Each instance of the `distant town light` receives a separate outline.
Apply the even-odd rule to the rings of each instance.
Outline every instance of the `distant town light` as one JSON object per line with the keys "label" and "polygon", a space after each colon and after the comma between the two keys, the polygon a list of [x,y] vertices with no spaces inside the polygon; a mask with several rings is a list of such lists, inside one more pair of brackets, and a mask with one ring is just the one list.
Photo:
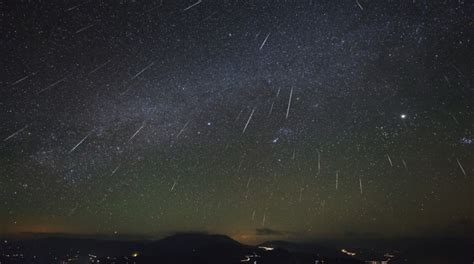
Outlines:
{"label": "distant town light", "polygon": [[239,260],[242,262],[249,262],[251,260],[249,256],[245,256],[245,259]]}
{"label": "distant town light", "polygon": [[271,251],[275,249],[271,247],[259,246],[259,248],[264,250],[267,251]]}
{"label": "distant town light", "polygon": [[355,256],[357,254],[355,252],[351,252],[346,250],[347,249],[342,249],[341,252],[347,255],[351,256]]}

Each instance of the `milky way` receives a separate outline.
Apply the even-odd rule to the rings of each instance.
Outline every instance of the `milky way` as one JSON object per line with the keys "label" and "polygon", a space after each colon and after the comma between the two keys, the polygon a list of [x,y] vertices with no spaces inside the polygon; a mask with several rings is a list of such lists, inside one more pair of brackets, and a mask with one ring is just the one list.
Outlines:
{"label": "milky way", "polygon": [[[462,234],[472,220],[474,97],[472,86],[472,6],[463,1],[176,1],[124,1],[8,2],[1,12],[4,21],[0,105],[0,197],[1,231],[5,233],[32,232],[56,232],[88,234],[157,236],[178,231],[201,231],[227,234],[243,241],[256,241],[282,236],[293,238],[335,237],[350,234],[371,234],[375,236],[400,236],[446,234]],[[262,228],[273,231],[263,235],[256,231]]]}

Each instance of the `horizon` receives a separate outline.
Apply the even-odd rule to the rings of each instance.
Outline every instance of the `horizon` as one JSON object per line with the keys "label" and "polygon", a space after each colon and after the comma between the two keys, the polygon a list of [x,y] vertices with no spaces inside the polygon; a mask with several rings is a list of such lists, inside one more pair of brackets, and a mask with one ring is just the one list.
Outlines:
{"label": "horizon", "polygon": [[264,236],[255,234],[246,238],[242,239],[242,236],[234,236],[222,233],[217,233],[201,231],[176,231],[159,234],[102,234],[64,233],[40,233],[24,232],[13,234],[3,234],[0,239],[26,240],[33,239],[61,238],[72,239],[83,239],[119,241],[151,241],[157,241],[169,237],[184,235],[221,236],[227,237],[240,243],[250,245],[258,245],[266,242],[275,241],[281,241],[304,244],[307,243],[319,243],[356,242],[366,242],[370,241],[374,242],[381,241],[396,241],[411,240],[416,241],[423,240],[427,241],[454,240],[466,240],[471,238],[469,234],[459,235],[433,234],[426,236],[396,236],[390,237],[362,234],[349,234],[333,237],[322,236],[302,239],[300,236],[290,236],[270,235]]}

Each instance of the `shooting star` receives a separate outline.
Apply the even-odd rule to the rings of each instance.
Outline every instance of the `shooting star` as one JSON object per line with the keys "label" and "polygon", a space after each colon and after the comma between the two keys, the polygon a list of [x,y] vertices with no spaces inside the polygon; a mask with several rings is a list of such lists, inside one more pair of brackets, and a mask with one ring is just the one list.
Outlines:
{"label": "shooting star", "polygon": [[274,104],[274,102],[272,102],[268,116],[271,116],[273,110]]}
{"label": "shooting star", "polygon": [[154,62],[152,62],[132,77],[131,80],[133,80],[138,77],[144,72],[154,65]]}
{"label": "shooting star", "polygon": [[363,11],[365,9],[363,7],[358,0],[356,0],[356,2],[359,8]]}
{"label": "shooting star", "polygon": [[9,140],[17,135],[23,131],[29,126],[27,125],[24,126],[24,127],[18,130],[9,136],[4,139],[3,141],[5,142]]}
{"label": "shooting star", "polygon": [[145,122],[144,122],[133,135],[129,138],[128,142],[129,142],[143,129],[145,125]]}
{"label": "shooting star", "polygon": [[246,123],[242,132],[242,134],[244,134],[249,124],[256,109],[256,107],[254,107]]}
{"label": "shooting star", "polygon": [[459,159],[456,158],[457,163],[464,176],[467,176],[465,171],[459,160]]}
{"label": "shooting star", "polygon": [[278,88],[276,95],[276,97],[280,97],[279,96],[281,90],[281,86],[280,88]]}
{"label": "shooting star", "polygon": [[32,72],[34,73],[31,73],[22,78],[18,79],[18,80],[11,84],[11,86],[14,86],[22,82],[32,76],[36,74],[36,72]]}
{"label": "shooting star", "polygon": [[241,110],[235,119],[234,122],[237,122],[239,119],[244,109],[241,109]]}
{"label": "shooting star", "polygon": [[463,77],[464,77],[464,75],[460,70],[458,67],[455,67],[457,66],[451,63],[452,67]]}
{"label": "shooting star", "polygon": [[74,146],[68,153],[70,154],[75,151],[75,149],[81,145],[91,134],[91,132],[89,133]]}
{"label": "shooting star", "polygon": [[363,194],[363,190],[361,177],[359,177],[359,181],[360,193]]}
{"label": "shooting star", "polygon": [[271,33],[272,32],[269,32],[262,43],[261,44],[259,48],[260,51],[262,48],[263,48],[267,41]]}
{"label": "shooting star", "polygon": [[76,31],[75,34],[77,34],[86,30],[94,26],[94,24],[93,24],[86,26]]}
{"label": "shooting star", "polygon": [[336,185],[335,183],[336,190],[338,190],[338,176],[339,176],[337,171],[335,176],[336,182],[335,180]]}
{"label": "shooting star", "polygon": [[100,65],[94,69],[90,72],[89,71],[88,75],[92,74],[96,72],[108,64],[111,60],[110,59],[108,60],[104,63]]}
{"label": "shooting star", "polygon": [[112,171],[111,176],[115,174],[118,170],[120,167],[120,165],[119,165]]}
{"label": "shooting star", "polygon": [[177,181],[175,181],[172,186],[170,190],[172,192],[174,190],[177,183]]}
{"label": "shooting star", "polygon": [[285,119],[287,119],[288,118],[291,105],[292,96],[293,92],[293,88],[291,88],[288,102],[287,110]]}
{"label": "shooting star", "polygon": [[391,166],[392,168],[393,166],[393,164],[391,159],[389,155],[390,154],[386,154],[388,160]]}
{"label": "shooting star", "polygon": [[448,87],[451,87],[451,84],[447,76],[445,75],[444,74],[444,78],[447,83]]}
{"label": "shooting star", "polygon": [[187,126],[190,121],[187,121],[183,127],[179,132],[176,137],[176,138],[180,138],[178,137],[183,133]]}
{"label": "shooting star", "polygon": [[251,178],[250,176],[247,182],[246,188],[245,199],[247,199],[249,194],[249,188],[251,180]]}
{"label": "shooting star", "polygon": [[66,12],[72,11],[73,10],[89,2],[87,0],[86,2],[73,6],[67,9]]}
{"label": "shooting star", "polygon": [[239,165],[237,169],[237,171],[240,171],[241,168],[244,160],[242,158],[239,163]]}
{"label": "shooting star", "polygon": [[404,167],[404,168],[408,170],[406,162],[402,157],[402,163]]}
{"label": "shooting star", "polygon": [[202,0],[198,0],[198,1],[182,10],[184,12],[185,12],[190,9],[202,3]]}
{"label": "shooting star", "polygon": [[60,83],[65,81],[67,77],[65,77],[63,78],[59,80],[58,80],[52,84],[43,89],[38,92],[38,94],[40,94],[48,90],[49,90],[54,87]]}

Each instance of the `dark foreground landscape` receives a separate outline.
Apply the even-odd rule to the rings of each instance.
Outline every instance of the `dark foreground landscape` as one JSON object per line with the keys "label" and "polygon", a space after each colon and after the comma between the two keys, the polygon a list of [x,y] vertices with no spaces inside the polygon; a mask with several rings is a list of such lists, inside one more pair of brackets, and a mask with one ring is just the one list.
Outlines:
{"label": "dark foreground landscape", "polygon": [[189,263],[260,263],[284,264],[289,263],[440,263],[470,263],[474,261],[472,250],[474,245],[472,240],[464,239],[406,239],[378,241],[339,242],[333,241],[306,243],[297,243],[282,241],[270,241],[254,246],[244,245],[224,235],[212,235],[196,233],[184,233],[170,236],[160,240],[139,241],[84,238],[75,238],[64,236],[55,236],[25,239],[4,239],[1,244],[0,251],[0,264],[27,263],[85,263],[118,264],[133,263],[137,264],[146,263],[168,263],[172,264]]}

